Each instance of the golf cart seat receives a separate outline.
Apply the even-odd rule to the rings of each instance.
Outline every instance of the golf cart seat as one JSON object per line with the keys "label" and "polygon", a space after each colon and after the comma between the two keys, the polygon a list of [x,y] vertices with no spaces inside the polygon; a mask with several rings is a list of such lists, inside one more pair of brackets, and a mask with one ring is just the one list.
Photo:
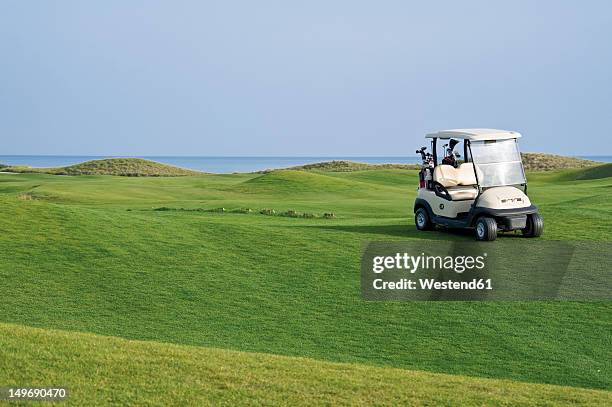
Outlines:
{"label": "golf cart seat", "polygon": [[477,182],[473,163],[463,163],[457,169],[450,165],[439,165],[435,167],[433,174],[434,181],[444,187],[447,193],[442,192],[446,199],[454,200],[472,200],[476,198],[478,194]]}
{"label": "golf cart seat", "polygon": [[478,189],[474,186],[456,186],[458,187],[447,188],[448,191],[453,201],[466,200],[475,200],[478,194]]}

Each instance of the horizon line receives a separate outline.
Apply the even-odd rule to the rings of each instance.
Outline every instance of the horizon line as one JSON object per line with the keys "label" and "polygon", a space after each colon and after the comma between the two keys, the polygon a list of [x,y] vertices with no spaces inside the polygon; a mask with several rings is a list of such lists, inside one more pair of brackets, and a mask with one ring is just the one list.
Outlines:
{"label": "horizon line", "polygon": [[[402,155],[310,155],[170,155],[148,154],[127,154],[123,155],[107,154],[0,154],[0,157],[97,157],[128,158],[164,157],[173,158],[403,158],[418,157],[418,154]],[[606,154],[578,154],[552,153],[525,151],[521,151],[521,153],[548,154],[572,157],[611,157],[612,153]]]}

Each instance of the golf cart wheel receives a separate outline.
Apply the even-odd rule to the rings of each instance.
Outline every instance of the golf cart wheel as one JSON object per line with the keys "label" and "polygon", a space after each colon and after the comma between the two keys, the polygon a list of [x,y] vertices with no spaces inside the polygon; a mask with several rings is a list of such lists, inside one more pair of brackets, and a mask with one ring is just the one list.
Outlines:
{"label": "golf cart wheel", "polygon": [[526,227],[522,230],[522,234],[526,237],[539,237],[543,232],[544,225],[543,222],[543,218],[537,213],[535,213],[527,216],[527,223]]}
{"label": "golf cart wheel", "polygon": [[492,218],[486,217],[480,217],[476,223],[475,231],[477,240],[482,241],[492,241],[496,239],[497,235],[497,225],[496,221]]}
{"label": "golf cart wheel", "polygon": [[415,212],[415,224],[417,229],[422,231],[429,230],[433,229],[433,225],[426,210],[425,209],[421,207]]}

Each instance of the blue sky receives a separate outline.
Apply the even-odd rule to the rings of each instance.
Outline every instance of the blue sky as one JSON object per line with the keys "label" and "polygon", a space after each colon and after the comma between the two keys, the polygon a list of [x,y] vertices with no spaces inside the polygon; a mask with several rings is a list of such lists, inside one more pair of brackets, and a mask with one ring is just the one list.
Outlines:
{"label": "blue sky", "polygon": [[0,3],[0,133],[2,141],[0,154],[189,155],[413,155],[427,131],[463,127],[496,127],[523,132],[522,150],[575,154],[612,154],[612,2],[583,1],[444,1],[428,2],[386,1],[257,1],[101,1],[97,2],[65,1],[4,1]]}

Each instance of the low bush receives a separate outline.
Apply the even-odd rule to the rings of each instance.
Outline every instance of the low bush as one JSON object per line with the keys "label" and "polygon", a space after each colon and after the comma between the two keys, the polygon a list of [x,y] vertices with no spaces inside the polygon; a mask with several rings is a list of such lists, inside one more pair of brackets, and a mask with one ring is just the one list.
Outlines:
{"label": "low bush", "polygon": [[233,213],[238,213],[247,214],[252,213],[252,209],[250,208],[239,208],[231,211]]}
{"label": "low bush", "polygon": [[[319,215],[308,212],[300,212],[293,210],[289,210],[282,212],[277,212],[276,210],[269,208],[265,208],[258,211],[259,214],[269,216],[276,216],[296,218],[303,218],[310,219],[319,218],[330,219],[335,218],[335,213],[326,213]],[[222,207],[209,209],[201,208],[181,208],[160,207],[152,209],[155,211],[170,211],[193,212],[223,213],[246,214],[251,214],[255,212],[250,208],[240,208],[228,210]]]}

